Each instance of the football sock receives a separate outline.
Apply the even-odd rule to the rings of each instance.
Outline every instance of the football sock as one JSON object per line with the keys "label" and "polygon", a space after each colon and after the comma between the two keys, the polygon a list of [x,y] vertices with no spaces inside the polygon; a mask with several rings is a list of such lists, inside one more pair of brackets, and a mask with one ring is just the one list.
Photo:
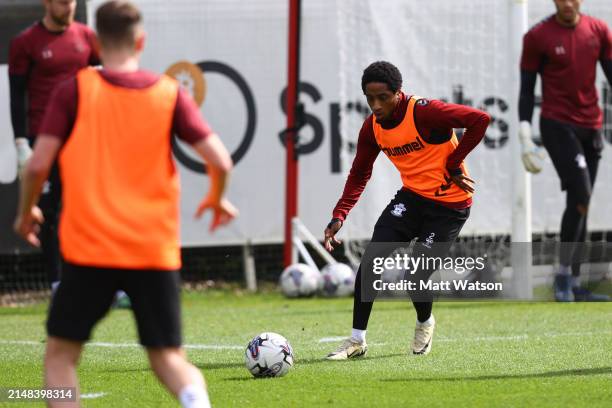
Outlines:
{"label": "football sock", "polygon": [[430,316],[427,320],[423,321],[419,321],[417,318],[417,324],[420,325],[424,325],[429,326],[435,324],[435,320],[433,315],[430,315]]}
{"label": "football sock", "polygon": [[427,321],[431,316],[432,309],[433,305],[433,302],[413,302],[414,307],[416,311],[418,321],[423,322]]}
{"label": "football sock", "polygon": [[351,337],[354,340],[358,341],[365,344],[366,330],[362,330],[353,328],[352,330]]}
{"label": "football sock", "polygon": [[187,386],[186,386],[180,391],[179,396],[179,400],[183,408],[210,408],[211,406],[208,394],[206,390],[201,386],[192,384]]}

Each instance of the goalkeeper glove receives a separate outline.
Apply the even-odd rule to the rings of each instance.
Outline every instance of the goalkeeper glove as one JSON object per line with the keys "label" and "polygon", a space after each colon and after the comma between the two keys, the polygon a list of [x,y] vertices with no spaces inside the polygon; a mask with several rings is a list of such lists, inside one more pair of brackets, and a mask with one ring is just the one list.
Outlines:
{"label": "goalkeeper glove", "polygon": [[32,151],[26,138],[21,137],[15,139],[15,144],[17,155],[17,163],[18,173],[20,176],[23,169],[24,169],[29,159],[32,154]]}
{"label": "goalkeeper glove", "polygon": [[540,161],[545,158],[545,152],[534,143],[531,137],[531,124],[526,121],[521,121],[519,127],[519,138],[521,145],[521,155],[524,167],[528,172],[536,174],[540,172],[542,168]]}

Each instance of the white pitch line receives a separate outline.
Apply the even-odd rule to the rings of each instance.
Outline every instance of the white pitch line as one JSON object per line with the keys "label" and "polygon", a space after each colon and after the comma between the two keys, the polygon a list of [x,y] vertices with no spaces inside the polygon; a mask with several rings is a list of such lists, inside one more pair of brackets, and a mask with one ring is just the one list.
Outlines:
{"label": "white pitch line", "polygon": [[[532,335],[522,334],[511,336],[489,336],[452,338],[450,337],[437,337],[436,342],[481,342],[504,341],[518,341],[530,339],[535,339],[579,336],[594,336],[608,334],[612,334],[612,330],[603,330],[605,331],[587,332],[569,332],[565,333],[553,332],[546,332]],[[245,346],[233,345],[197,344],[186,344],[182,346],[186,349],[207,350],[242,350]],[[133,343],[90,342],[85,346],[113,348],[141,348],[141,344]],[[13,345],[24,345],[41,346],[46,344],[42,341],[20,340],[0,340],[0,344]],[[318,343],[325,343],[341,341],[347,337],[341,336],[335,336],[331,337],[325,337],[318,340]],[[382,345],[386,343],[378,343],[378,345]]]}
{"label": "white pitch line", "polygon": [[108,393],[104,392],[96,392],[98,393],[93,393],[81,394],[80,397],[82,399],[94,399],[102,397],[106,395]]}
{"label": "white pitch line", "polygon": [[325,337],[318,340],[318,343],[322,343],[335,342],[340,341],[346,339],[346,336],[342,337],[343,336],[336,336],[334,337]]}
{"label": "white pitch line", "polygon": [[[564,337],[569,336],[594,336],[607,334],[611,334],[612,330],[604,330],[606,331],[588,332],[579,332],[557,333],[553,332],[536,334],[531,335],[525,334],[510,336],[484,336],[469,338],[464,337],[458,338],[453,338],[439,337],[435,338],[435,341],[440,342],[482,342],[505,341],[515,341],[531,339]],[[326,337],[319,339],[318,343],[325,343],[339,341],[345,339],[346,337],[335,336],[337,337]]]}
{"label": "white pitch line", "polygon": [[[182,346],[187,349],[217,350],[234,350],[243,349],[243,346],[231,345],[217,345],[195,344],[187,344]],[[96,347],[117,348],[141,348],[142,346],[136,343],[120,343],[98,342],[92,342],[90,343],[86,343],[86,346]],[[17,345],[44,345],[45,343],[41,341],[17,340],[0,340],[0,344]]]}

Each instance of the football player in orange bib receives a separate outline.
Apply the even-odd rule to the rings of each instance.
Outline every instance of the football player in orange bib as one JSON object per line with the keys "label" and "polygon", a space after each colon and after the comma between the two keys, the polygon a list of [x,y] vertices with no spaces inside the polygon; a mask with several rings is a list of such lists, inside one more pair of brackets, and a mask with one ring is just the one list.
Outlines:
{"label": "football player in orange bib", "polygon": [[[364,122],[359,135],[356,155],[341,197],[333,211],[333,218],[325,230],[325,247],[330,252],[339,242],[335,236],[342,226],[349,212],[357,202],[371,175],[374,162],[381,150],[399,171],[403,185],[379,217],[371,241],[375,243],[409,242],[415,238],[422,253],[426,255],[429,249],[436,247],[438,255],[448,250],[468,218],[474,190],[472,180],[463,161],[467,155],[482,140],[490,120],[489,114],[470,107],[426,99],[402,92],[402,75],[390,62],[380,61],[367,66],[362,77],[362,89],[373,112]],[[373,303],[362,299],[362,285],[371,285],[373,272],[363,269],[363,262],[358,271],[355,284],[352,334],[326,359],[341,360],[363,356],[367,353],[366,330]],[[432,312],[432,298],[426,291],[417,296],[411,295],[417,315],[415,334],[411,346],[411,354],[427,354],[431,349],[435,321]],[[459,143],[453,128],[466,128]],[[421,278],[426,280],[433,271],[423,271]]]}

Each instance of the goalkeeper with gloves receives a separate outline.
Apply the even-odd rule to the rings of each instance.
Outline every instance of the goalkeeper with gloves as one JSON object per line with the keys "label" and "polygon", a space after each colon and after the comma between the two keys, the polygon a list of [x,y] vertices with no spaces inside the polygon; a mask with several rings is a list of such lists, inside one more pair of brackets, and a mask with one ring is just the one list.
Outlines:
{"label": "goalkeeper with gloves", "polygon": [[533,27],[524,37],[521,61],[521,83],[519,101],[520,139],[522,147],[522,159],[525,169],[532,173],[540,173],[542,153],[531,140],[531,122],[534,106],[534,91],[537,75],[541,74],[542,86],[542,100],[540,126],[542,141],[560,178],[562,190],[567,191],[566,206],[561,222],[560,265],[554,280],[555,298],[558,302],[608,300],[607,296],[594,294],[582,287],[580,280],[580,260],[586,235],[588,208],[603,147],[602,128],[602,112],[598,104],[598,97],[595,84],[597,62],[599,61],[608,80],[612,84],[612,35],[605,22],[580,13],[581,0],[554,0],[557,11]]}
{"label": "goalkeeper with gloves", "polygon": [[[77,4],[76,0],[44,0],[45,16],[13,38],[10,44],[8,69],[10,89],[10,101],[11,117],[17,154],[18,174],[24,168],[32,152],[30,147],[39,129],[47,103],[53,90],[57,84],[75,75],[78,70],[87,66],[100,64],[98,53],[94,42],[95,34],[89,27],[74,20]],[[61,264],[58,236],[58,220],[60,208],[61,187],[57,165],[54,165],[44,187],[39,204],[45,220],[40,232],[41,248],[47,276],[54,291],[59,283]]]}

